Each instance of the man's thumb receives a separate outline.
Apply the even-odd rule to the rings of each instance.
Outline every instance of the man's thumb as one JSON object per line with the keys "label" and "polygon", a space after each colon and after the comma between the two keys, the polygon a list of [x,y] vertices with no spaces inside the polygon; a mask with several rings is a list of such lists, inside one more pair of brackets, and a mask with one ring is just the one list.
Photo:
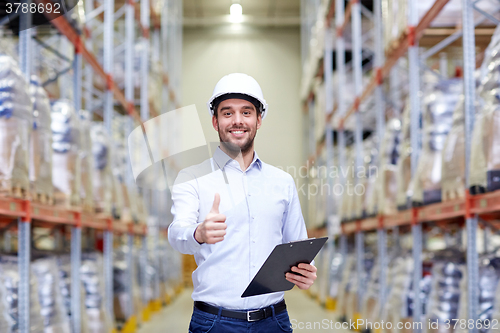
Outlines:
{"label": "man's thumb", "polygon": [[220,197],[219,193],[215,193],[215,195],[213,205],[210,212],[212,213],[219,214],[219,211]]}

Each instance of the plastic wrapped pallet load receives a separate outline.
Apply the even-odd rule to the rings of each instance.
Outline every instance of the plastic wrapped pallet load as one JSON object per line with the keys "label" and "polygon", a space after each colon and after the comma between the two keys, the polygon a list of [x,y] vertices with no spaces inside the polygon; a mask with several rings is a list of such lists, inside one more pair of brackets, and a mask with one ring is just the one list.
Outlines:
{"label": "plastic wrapped pallet load", "polygon": [[402,116],[401,145],[400,143],[398,152],[399,158],[397,164],[397,175],[396,173],[397,185],[396,204],[398,209],[405,209],[409,208],[409,196],[410,198],[412,193],[411,182],[411,153],[410,130],[410,108],[408,100],[407,101]]}
{"label": "plastic wrapped pallet load", "polygon": [[95,252],[85,253],[82,256],[82,264],[80,270],[81,278],[85,291],[85,305],[88,324],[88,333],[110,333],[114,326],[113,321],[110,315],[105,309],[105,301],[103,264],[102,255]]}
{"label": "plastic wrapped pallet load", "polygon": [[27,197],[29,190],[29,157],[28,153],[29,139],[29,135],[33,120],[33,108],[29,93],[29,86],[26,81],[15,60],[11,57],[2,53],[0,49],[0,192],[18,197]]}
{"label": "plastic wrapped pallet load", "polygon": [[54,188],[54,200],[56,204],[67,206],[78,206],[80,202],[81,171],[80,150],[80,123],[72,102],[68,100],[61,99],[56,101],[52,105],[52,111],[51,116],[52,122],[51,126],[52,130],[52,144],[53,152],[52,177]]}
{"label": "plastic wrapped pallet load", "polygon": [[481,84],[479,88],[480,95],[484,101],[484,104],[476,116],[472,139],[470,179],[471,189],[471,193],[480,193],[486,191],[492,191],[500,189],[500,78],[500,25],[495,31],[492,40],[485,53],[485,59],[481,70],[482,74]]}
{"label": "plastic wrapped pallet load", "polygon": [[94,212],[92,177],[93,168],[94,162],[92,152],[92,143],[90,131],[91,125],[91,113],[86,110],[80,110],[79,114],[81,127],[81,147],[80,151],[81,169],[81,187],[80,194],[82,210],[86,212]]}
{"label": "plastic wrapped pallet load", "polygon": [[69,318],[64,305],[60,287],[58,266],[55,258],[44,258],[35,260],[32,265],[32,269],[37,279],[38,285],[38,292],[41,309],[41,314],[43,318],[44,328],[44,333],[71,333],[70,327]]}
{"label": "plastic wrapped pallet load", "polygon": [[[478,315],[481,325],[477,325],[478,333],[492,333],[498,331],[500,323],[500,298],[499,293],[500,289],[500,253],[489,253],[480,257],[479,264],[479,303],[479,311]],[[458,315],[459,323],[456,328],[455,333],[468,333],[468,310],[467,271],[464,269],[464,277],[461,282],[460,291],[460,305]],[[467,325],[459,324],[467,321]]]}
{"label": "plastic wrapped pallet load", "polygon": [[462,90],[462,82],[459,78],[439,81],[433,88],[428,90],[423,102],[423,138],[422,149],[419,155],[418,165],[414,176],[412,180],[413,186],[413,190],[412,201],[414,205],[424,205],[439,202],[441,201],[441,181],[442,159],[442,152],[445,140],[451,128],[454,110]]}
{"label": "plastic wrapped pallet load", "polygon": [[[0,259],[0,300],[2,312],[0,316],[0,332],[5,333],[17,333],[19,329],[19,304],[18,299],[20,278],[18,264],[18,257],[8,256],[2,256]],[[30,282],[29,303],[30,319],[29,332],[37,333],[44,332],[44,325],[38,296],[37,292],[38,288],[37,282],[33,274],[30,274],[29,284]]]}
{"label": "plastic wrapped pallet load", "polygon": [[[58,278],[63,307],[68,317],[71,318],[71,259],[69,255],[61,255],[57,257],[57,266],[59,274],[59,278]],[[88,321],[85,303],[85,291],[82,284],[81,293],[81,311],[80,315],[81,321],[81,333],[89,333],[88,326]]]}
{"label": "plastic wrapped pallet load", "polygon": [[376,191],[376,183],[379,176],[377,168],[379,158],[378,141],[378,136],[373,136],[365,140],[364,144],[364,148],[363,170],[356,170],[358,177],[361,176],[360,181],[363,186],[359,186],[355,187],[356,194],[359,195],[359,199],[357,213],[358,216],[365,216],[372,217],[377,214],[379,197],[378,196],[378,191]]}
{"label": "plastic wrapped pallet load", "polygon": [[111,167],[111,144],[109,136],[103,124],[102,123],[94,122],[91,127],[92,151],[94,163],[93,170],[93,191],[94,205],[97,212],[111,214],[112,210],[113,190],[113,177]]}
{"label": "plastic wrapped pallet load", "polygon": [[53,203],[52,166],[52,144],[51,121],[51,108],[49,99],[45,90],[40,84],[39,78],[33,75],[31,78],[30,93],[33,104],[33,129],[31,133],[29,153],[30,159],[29,175],[31,186],[31,196],[33,200],[43,203]]}
{"label": "plastic wrapped pallet load", "polygon": [[447,249],[436,254],[432,270],[433,279],[428,306],[425,322],[429,324],[426,331],[429,333],[453,333],[453,325],[447,325],[455,319],[458,319],[458,314],[461,290],[460,285],[465,272],[465,257],[463,252],[451,249]]}
{"label": "plastic wrapped pallet load", "polygon": [[378,212],[386,215],[395,214],[397,210],[397,206],[396,201],[398,184],[397,183],[397,165],[399,158],[399,154],[398,150],[400,142],[401,128],[401,123],[399,119],[393,118],[388,121],[385,133],[381,143],[380,162],[378,170],[377,184],[378,200]]}
{"label": "plastic wrapped pallet load", "polygon": [[124,323],[134,314],[134,303],[133,296],[131,300],[128,290],[131,281],[127,267],[126,255],[131,250],[126,246],[122,246],[114,251],[113,270],[113,284],[114,306],[114,315],[117,322]]}

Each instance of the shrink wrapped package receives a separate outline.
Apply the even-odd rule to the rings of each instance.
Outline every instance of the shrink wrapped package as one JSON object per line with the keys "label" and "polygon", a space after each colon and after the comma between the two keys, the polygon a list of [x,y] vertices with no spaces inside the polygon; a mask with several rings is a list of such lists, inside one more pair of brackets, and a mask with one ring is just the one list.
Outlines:
{"label": "shrink wrapped package", "polygon": [[[20,278],[18,264],[18,258],[11,256],[2,256],[0,259],[0,308],[2,312],[0,316],[0,332],[5,333],[15,333],[19,332],[19,306],[18,299]],[[29,332],[37,333],[44,332],[44,324],[42,316],[38,293],[38,285],[34,275],[32,273],[29,280],[30,286],[29,299],[30,321]]]}
{"label": "shrink wrapped package", "polygon": [[441,186],[442,152],[446,137],[451,128],[453,117],[453,113],[462,90],[462,82],[459,78],[439,81],[432,89],[426,90],[428,94],[424,97],[422,114],[423,120],[423,137],[422,148],[419,155],[418,165],[414,176],[412,180],[413,188],[412,202],[417,205],[424,205],[439,202],[441,201]]}
{"label": "shrink wrapped package", "polygon": [[[500,303],[499,291],[500,283],[500,260],[499,253],[491,253],[480,257],[479,264],[479,303],[478,301],[479,309],[478,319],[482,322],[482,326],[476,325],[478,333],[492,333],[498,331],[500,323],[500,313],[499,309]],[[460,306],[458,319],[468,321],[468,310],[467,306],[468,302],[467,285],[467,271],[464,269],[464,277],[461,282],[460,291]],[[464,328],[458,324],[455,333],[468,333],[468,327]]]}
{"label": "shrink wrapped package", "polygon": [[53,159],[52,164],[52,177],[54,188],[54,197],[55,203],[67,206],[78,206],[80,202],[81,176],[80,145],[80,121],[77,115],[72,102],[68,100],[61,99],[52,104],[52,108],[51,119]]}
{"label": "shrink wrapped package", "polygon": [[91,118],[92,114],[86,110],[80,110],[81,144],[80,154],[81,166],[81,189],[80,194],[82,209],[86,212],[94,212],[93,191],[92,181],[93,169],[94,164],[92,150],[91,127]]}
{"label": "shrink wrapped package", "polygon": [[347,313],[348,299],[351,292],[352,284],[353,283],[352,276],[356,268],[355,261],[355,257],[352,255],[346,255],[345,262],[342,266],[341,275],[341,279],[339,285],[337,304],[338,313],[343,321],[347,320]]}
{"label": "shrink wrapped package", "polygon": [[105,308],[104,276],[102,255],[98,253],[93,252],[82,254],[82,264],[80,269],[81,279],[85,292],[85,306],[88,323],[88,333],[110,333],[114,326],[113,319]]}
{"label": "shrink wrapped package", "polygon": [[342,220],[345,221],[353,219],[355,216],[355,209],[356,199],[353,191],[355,183],[354,173],[355,169],[355,151],[349,147],[346,151],[346,155],[347,163],[345,166],[345,170],[341,170],[345,175],[345,182],[343,188],[342,202],[341,215]]}
{"label": "shrink wrapped package", "polygon": [[411,153],[410,130],[410,110],[409,101],[407,100],[402,116],[402,120],[401,141],[398,152],[399,157],[397,163],[397,175],[396,173],[397,185],[396,204],[399,209],[405,209],[409,208],[409,199],[412,195],[411,180]]}
{"label": "shrink wrapped package", "polygon": [[346,258],[339,252],[335,251],[331,262],[330,271],[330,286],[329,295],[335,300],[336,306],[338,303],[338,299],[340,292],[340,288],[342,281],[342,277],[343,267],[345,266],[345,262]]}
{"label": "shrink wrapped package", "polygon": [[29,136],[33,121],[33,108],[29,92],[29,86],[24,77],[15,60],[10,56],[3,54],[3,50],[0,50],[0,193],[4,193],[18,197],[26,197],[29,191],[29,157],[28,153],[29,141]]}
{"label": "shrink wrapped package", "polygon": [[92,150],[93,160],[94,162],[92,176],[93,194],[94,204],[96,211],[104,213],[111,214],[112,209],[114,186],[111,164],[111,144],[109,136],[103,124],[99,122],[94,122],[91,127]]}
{"label": "shrink wrapped package", "polygon": [[[124,323],[138,310],[135,306],[141,299],[136,299],[139,295],[134,292],[134,288],[137,288],[137,282],[133,270],[130,277],[127,267],[127,261],[126,256],[130,250],[128,246],[122,246],[114,251],[113,272],[114,314],[116,321]],[[132,300],[128,292],[128,291],[129,286],[132,288]],[[131,281],[133,286],[130,286]],[[134,269],[132,264],[132,270]]]}
{"label": "shrink wrapped package", "polygon": [[453,333],[453,325],[447,325],[454,319],[458,319],[458,313],[461,293],[460,286],[465,270],[465,257],[463,252],[451,249],[448,249],[436,254],[432,269],[432,274],[433,280],[429,300],[426,318],[426,322],[435,324],[427,326],[427,333]]}
{"label": "shrink wrapped package", "polygon": [[[71,318],[71,259],[69,255],[61,255],[57,257],[57,266],[59,274],[58,282],[61,295],[63,308],[68,317]],[[88,328],[88,321],[86,309],[85,304],[85,292],[82,284],[81,289],[81,311],[80,315],[81,321],[82,326],[81,333],[89,333]]]}
{"label": "shrink wrapped package", "polygon": [[472,140],[470,175],[471,192],[475,193],[487,191],[492,191],[500,189],[500,78],[500,27],[497,27],[493,36],[490,44],[485,53],[485,57],[481,71],[482,76],[479,91],[484,103],[476,116],[473,133]]}
{"label": "shrink wrapped package", "polygon": [[58,266],[55,258],[44,258],[33,261],[32,269],[37,279],[38,285],[38,293],[41,310],[41,314],[43,318],[44,329],[44,333],[71,333],[69,319],[63,300],[60,287]]}
{"label": "shrink wrapped package", "polygon": [[376,188],[376,184],[379,177],[379,173],[377,167],[379,159],[378,138],[377,136],[373,136],[364,141],[365,151],[362,174],[360,173],[358,176],[364,175],[360,180],[363,187],[361,188],[357,187],[356,191],[362,191],[361,200],[362,212],[362,216],[374,217],[377,214],[379,197]]}
{"label": "shrink wrapped package", "polygon": [[388,121],[381,145],[380,162],[378,170],[378,177],[376,177],[377,184],[378,202],[377,208],[379,213],[387,215],[395,214],[397,210],[396,200],[398,187],[397,170],[397,165],[399,157],[399,153],[398,149],[400,144],[401,137],[401,123],[399,119],[393,118]]}
{"label": "shrink wrapped package", "polygon": [[38,77],[31,75],[30,94],[33,105],[33,125],[30,138],[29,151],[30,162],[29,171],[29,177],[31,185],[31,195],[33,200],[45,203],[50,203],[53,199],[52,168],[52,143],[51,120],[51,108],[49,99],[45,90],[40,84]]}
{"label": "shrink wrapped package", "polygon": [[[361,281],[358,281],[358,277],[356,263],[353,265],[350,276],[349,275],[350,282],[348,290],[346,293],[346,298],[345,302],[346,308],[346,315],[347,319],[354,320],[357,316],[355,315],[361,315],[360,310],[362,310],[362,306],[366,295],[368,282],[371,276],[374,264],[374,260],[372,256],[372,252],[365,252],[365,256],[363,266],[363,276],[361,277]],[[363,296],[358,311],[358,294],[360,289]]]}
{"label": "shrink wrapped package", "polygon": [[[378,260],[376,260],[366,289],[366,296],[362,305],[361,309],[362,318],[372,323],[379,322],[382,320],[383,309],[384,303],[381,303],[380,292],[380,265]],[[393,253],[385,257],[386,262],[385,264],[386,268],[385,275],[386,286],[385,295],[385,299],[387,299],[393,285],[393,275],[388,273],[398,257],[395,256],[401,254],[393,251]],[[365,327],[368,329],[371,327]]]}
{"label": "shrink wrapped package", "polygon": [[407,296],[410,290],[413,268],[413,262],[410,256],[403,256],[395,259],[394,263],[389,268],[388,276],[392,276],[392,282],[390,291],[383,309],[382,310],[382,319],[386,322],[392,323],[392,329],[386,329],[385,333],[400,333],[395,323],[407,321],[409,320],[408,307],[408,301]]}
{"label": "shrink wrapped package", "polygon": [[464,126],[464,112],[463,105],[465,96],[461,95],[454,112],[453,117],[453,121],[451,129],[446,139],[442,153],[442,201],[446,201],[464,197],[465,193],[465,149]]}

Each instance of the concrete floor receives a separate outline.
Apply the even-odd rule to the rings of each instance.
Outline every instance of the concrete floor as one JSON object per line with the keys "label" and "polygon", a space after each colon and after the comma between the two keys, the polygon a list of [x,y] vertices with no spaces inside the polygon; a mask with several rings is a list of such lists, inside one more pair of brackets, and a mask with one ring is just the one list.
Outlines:
{"label": "concrete floor", "polygon": [[[291,291],[285,293],[285,298],[290,318],[295,333],[310,332],[331,332],[346,333],[347,330],[335,329],[335,315],[331,312],[327,311],[304,292],[296,288]],[[192,310],[192,303],[191,294],[192,290],[186,289],[168,306],[162,309],[160,312],[153,314],[151,320],[143,325],[138,331],[138,333],[187,333]]]}

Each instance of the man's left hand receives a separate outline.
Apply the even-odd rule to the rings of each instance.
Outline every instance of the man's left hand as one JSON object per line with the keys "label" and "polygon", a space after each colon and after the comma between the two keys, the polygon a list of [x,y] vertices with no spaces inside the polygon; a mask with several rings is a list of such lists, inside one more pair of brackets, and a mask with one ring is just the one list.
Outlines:
{"label": "man's left hand", "polygon": [[304,290],[309,289],[316,279],[317,277],[316,273],[317,269],[314,265],[301,263],[297,266],[293,266],[290,271],[301,274],[302,276],[291,273],[286,273],[286,279],[290,282],[294,283],[300,289]]}

